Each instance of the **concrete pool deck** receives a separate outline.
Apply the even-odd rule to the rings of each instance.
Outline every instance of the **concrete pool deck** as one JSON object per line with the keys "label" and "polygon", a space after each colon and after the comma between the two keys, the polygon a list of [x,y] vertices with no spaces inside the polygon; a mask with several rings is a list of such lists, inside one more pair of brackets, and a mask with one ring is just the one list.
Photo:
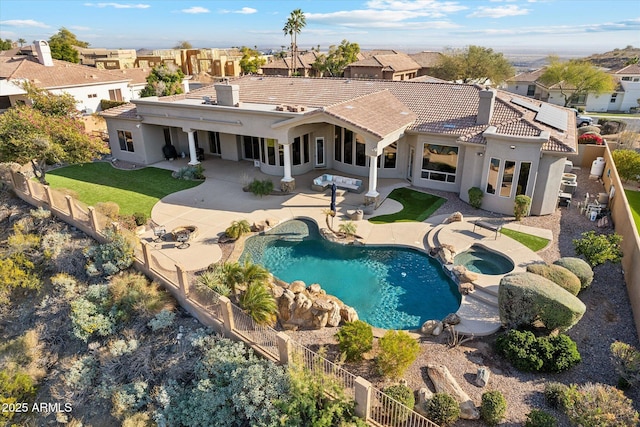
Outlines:
{"label": "concrete pool deck", "polygon": [[[265,175],[248,162],[236,162],[214,159],[206,162],[204,174],[207,179],[199,186],[169,195],[158,202],[152,210],[152,220],[168,232],[180,226],[196,226],[199,232],[188,248],[179,249],[177,243],[164,241],[154,242],[153,231],[147,231],[140,239],[148,244],[149,254],[161,268],[173,271],[178,264],[186,271],[199,271],[222,259],[222,252],[217,242],[232,221],[245,219],[251,224],[274,220],[280,223],[298,217],[313,219],[321,229],[326,227],[324,211],[330,206],[330,190],[319,192],[311,191],[311,182],[319,172],[296,176],[296,189],[294,193],[259,197],[241,189],[252,179],[270,178],[277,184],[278,178]],[[524,271],[526,264],[543,261],[535,253],[506,236],[495,237],[495,232],[478,228],[474,231],[470,221],[478,218],[465,218],[464,221],[443,225],[443,221],[449,214],[438,215],[421,222],[410,222],[386,224],[373,224],[368,221],[369,217],[398,211],[403,207],[397,202],[386,197],[395,188],[410,186],[407,181],[396,179],[379,179],[378,191],[382,202],[373,215],[365,215],[364,220],[354,221],[361,243],[368,245],[400,245],[428,252],[433,247],[446,243],[453,246],[457,252],[462,252],[474,244],[480,244],[491,250],[502,253],[512,260],[516,271]],[[480,275],[474,292],[463,296],[458,314],[462,320],[456,328],[459,333],[478,336],[491,334],[500,328],[497,306],[497,288],[501,276]],[[334,229],[344,220],[350,220],[350,213],[362,205],[364,195],[339,191],[336,202],[337,214],[333,221]],[[503,226],[552,240],[551,231],[526,227],[516,223]],[[174,170],[186,165],[186,161],[177,160],[173,162],[161,162],[152,166]]]}

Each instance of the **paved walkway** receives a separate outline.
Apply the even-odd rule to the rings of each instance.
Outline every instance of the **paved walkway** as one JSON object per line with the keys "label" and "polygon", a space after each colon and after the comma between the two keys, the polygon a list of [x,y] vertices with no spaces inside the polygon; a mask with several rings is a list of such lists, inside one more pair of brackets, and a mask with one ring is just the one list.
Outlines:
{"label": "paved walkway", "polygon": [[[177,263],[186,271],[199,271],[220,260],[222,253],[217,243],[227,227],[235,220],[247,220],[250,224],[263,222],[268,219],[280,222],[299,217],[311,218],[322,228],[325,223],[325,210],[330,206],[330,190],[319,192],[311,191],[311,182],[320,172],[315,172],[296,177],[296,191],[290,194],[268,196],[261,198],[241,189],[254,178],[269,178],[279,185],[278,178],[264,175],[249,162],[237,162],[214,159],[205,161],[205,181],[199,186],[169,195],[156,204],[152,211],[152,220],[169,231],[179,226],[194,226],[198,228],[197,235],[187,249],[178,249],[177,243],[163,241],[153,242],[154,234],[150,231],[140,237],[150,243],[150,254],[163,269],[174,270]],[[391,244],[411,247],[425,251],[444,242],[453,246],[459,253],[474,244],[481,244],[490,249],[504,254],[513,261],[516,271],[523,271],[527,263],[542,261],[535,253],[506,236],[495,237],[495,232],[478,228],[474,231],[469,219],[444,226],[442,222],[447,215],[435,216],[422,223],[412,222],[378,225],[370,223],[366,214],[363,220],[355,221],[358,234],[364,244]],[[477,283],[477,298],[464,296],[459,313],[464,320],[458,329],[462,333],[485,335],[495,332],[500,326],[497,311],[497,285],[501,276],[481,276]],[[374,216],[401,211],[402,205],[386,197],[393,189],[410,185],[407,181],[395,179],[379,179],[378,190],[383,201],[375,212]],[[336,202],[338,214],[334,220],[334,229],[343,220],[350,220],[350,214],[363,203],[364,195],[339,191]],[[508,224],[507,228],[518,228],[522,231],[551,239],[549,230],[529,229],[517,224]],[[186,165],[186,159],[170,162],[159,162],[155,167],[175,170]]]}

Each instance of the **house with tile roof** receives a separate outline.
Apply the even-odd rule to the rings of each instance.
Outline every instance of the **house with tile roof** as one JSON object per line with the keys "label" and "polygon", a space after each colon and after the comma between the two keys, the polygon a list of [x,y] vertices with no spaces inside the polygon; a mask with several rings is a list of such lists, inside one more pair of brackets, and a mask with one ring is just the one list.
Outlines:
{"label": "house with tile roof", "polygon": [[5,82],[5,87],[13,87],[18,89],[3,91],[0,95],[0,104],[7,108],[17,103],[26,101],[24,92],[21,88],[22,82],[28,82],[39,88],[46,89],[53,93],[68,93],[77,100],[77,110],[91,113],[100,110],[100,101],[104,99],[109,100],[126,102],[139,97],[139,86],[141,75],[150,73],[148,69],[141,71],[126,70],[129,74],[123,73],[119,70],[101,70],[96,68],[53,59],[47,41],[37,41],[34,48],[35,55],[17,55],[13,52],[0,52],[0,81]]}
{"label": "house with tile roof", "polygon": [[345,69],[343,77],[393,80],[408,80],[417,77],[421,66],[407,54],[398,52],[394,52],[389,54],[375,54],[350,64]]}
{"label": "house with tile roof", "polygon": [[415,53],[408,54],[415,62],[419,64],[420,68],[417,74],[418,77],[423,76],[427,76],[431,75],[431,71],[439,64],[443,56],[442,52],[428,51],[424,51]]}
{"label": "house with tile roof", "polygon": [[[617,82],[615,90],[611,93],[598,94],[594,93],[582,94],[574,97],[571,101],[571,107],[583,107],[586,111],[595,112],[626,112],[637,111],[640,107],[639,103],[640,95],[640,65],[632,64],[618,70],[609,72]],[[544,73],[545,67],[535,70],[521,73],[507,80],[505,89],[510,92],[558,105],[564,105],[565,101],[558,84],[547,86],[539,81],[540,76]],[[565,91],[571,91],[572,87],[565,84],[563,86]]]}
{"label": "house with tile roof", "polygon": [[264,173],[280,178],[281,187],[287,192],[295,188],[297,175],[317,172],[319,176],[326,172],[352,177],[362,177],[366,187],[364,204],[378,203],[378,178],[406,179],[415,187],[455,192],[464,200],[468,200],[468,190],[474,186],[483,190],[483,209],[512,215],[516,195],[525,194],[532,198],[531,215],[544,215],[554,212],[566,160],[577,153],[575,114],[570,110],[499,90],[472,85],[441,82],[244,76],[224,84],[210,85],[182,95],[144,98],[101,112],[107,123],[113,155],[120,159],[149,165],[164,160],[163,146],[170,145],[189,156],[191,165],[199,164],[197,147],[207,156],[217,156],[228,160],[253,162]]}
{"label": "house with tile roof", "polygon": [[[292,74],[291,70],[293,65],[293,57],[289,56],[282,58],[276,58],[272,61],[261,66],[262,75],[273,76],[291,76]],[[317,76],[317,72],[313,68],[313,64],[317,58],[317,53],[314,51],[310,51],[306,52],[298,52],[296,63],[297,75],[305,77],[313,77]]]}

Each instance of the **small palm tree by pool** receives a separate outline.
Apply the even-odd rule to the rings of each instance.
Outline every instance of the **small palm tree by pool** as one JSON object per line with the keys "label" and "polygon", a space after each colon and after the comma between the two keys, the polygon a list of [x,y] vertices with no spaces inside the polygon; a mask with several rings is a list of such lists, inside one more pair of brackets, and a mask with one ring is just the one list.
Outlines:
{"label": "small palm tree by pool", "polygon": [[369,221],[375,224],[382,224],[396,222],[422,222],[430,216],[441,206],[446,202],[446,199],[433,195],[403,187],[393,190],[388,197],[401,203],[404,207],[401,211],[391,214],[377,216],[369,219]]}

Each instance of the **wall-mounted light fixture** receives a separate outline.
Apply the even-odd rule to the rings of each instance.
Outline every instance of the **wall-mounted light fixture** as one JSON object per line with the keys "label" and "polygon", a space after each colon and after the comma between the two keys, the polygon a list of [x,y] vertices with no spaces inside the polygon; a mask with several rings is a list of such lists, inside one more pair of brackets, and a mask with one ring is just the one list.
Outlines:
{"label": "wall-mounted light fixture", "polygon": [[515,149],[517,147],[515,145],[511,145],[510,147],[511,149]]}
{"label": "wall-mounted light fixture", "polygon": [[136,128],[140,128],[140,124],[136,124]]}
{"label": "wall-mounted light fixture", "polygon": [[479,157],[483,157],[484,153],[485,152],[477,152],[477,154]]}

